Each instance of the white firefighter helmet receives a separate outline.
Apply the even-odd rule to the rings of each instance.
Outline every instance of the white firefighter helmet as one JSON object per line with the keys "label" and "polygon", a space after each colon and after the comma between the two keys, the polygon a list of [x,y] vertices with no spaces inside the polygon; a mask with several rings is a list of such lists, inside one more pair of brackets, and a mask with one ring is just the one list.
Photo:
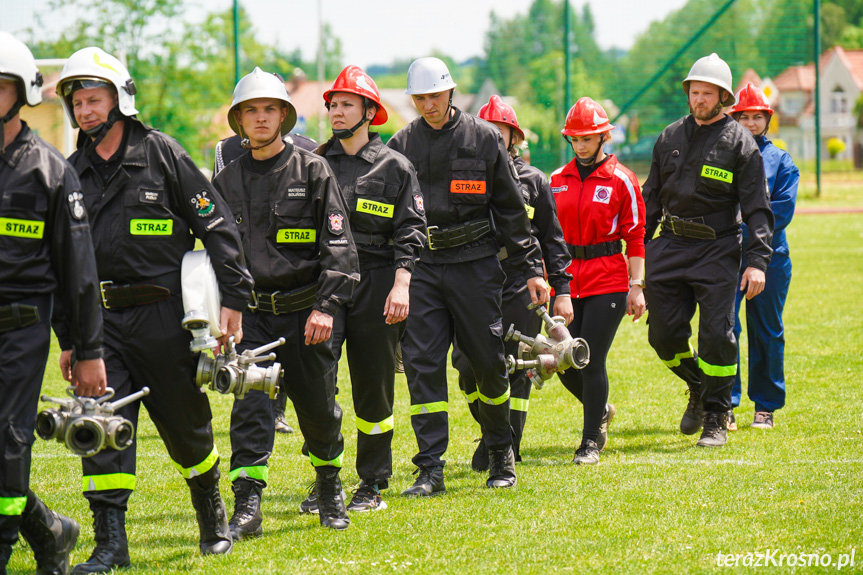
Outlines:
{"label": "white firefighter helmet", "polygon": [[4,77],[22,82],[25,99],[27,104],[32,107],[36,106],[42,102],[41,88],[43,83],[42,76],[28,47],[9,33],[5,31],[0,31],[0,77]]}
{"label": "white firefighter helmet", "polygon": [[734,104],[735,100],[735,96],[732,88],[732,74],[729,65],[715,53],[711,53],[709,56],[703,57],[696,61],[691,68],[687,77],[683,80],[682,84],[684,92],[689,95],[689,81],[700,81],[713,84],[726,91],[728,95],[721,102],[723,106],[730,106]]}
{"label": "white firefighter helmet", "polygon": [[445,63],[436,57],[424,57],[414,61],[409,68],[407,76],[407,88],[404,93],[409,95],[430,94],[449,90],[457,86],[452,77]]}
{"label": "white firefighter helmet", "polygon": [[220,328],[221,314],[221,298],[216,276],[206,250],[185,252],[181,266],[181,279],[182,295],[185,314],[181,325],[194,336],[189,348],[194,352],[215,347],[217,337],[221,336]]}
{"label": "white firefighter helmet", "polygon": [[77,51],[66,62],[57,85],[57,94],[60,96],[73,127],[78,128],[71,105],[71,99],[75,90],[79,88],[87,88],[107,84],[113,85],[118,95],[118,107],[121,114],[128,117],[134,116],[139,113],[135,106],[135,98],[136,90],[134,82],[125,66],[118,59],[97,47],[88,47]]}
{"label": "white firefighter helmet", "polygon": [[240,79],[234,90],[232,103],[228,113],[228,122],[235,133],[244,137],[236,120],[234,112],[240,103],[259,98],[271,98],[280,100],[286,103],[288,111],[281,127],[281,134],[284,135],[289,133],[296,123],[297,115],[284,83],[276,74],[264,72],[260,67],[256,67],[253,72]]}

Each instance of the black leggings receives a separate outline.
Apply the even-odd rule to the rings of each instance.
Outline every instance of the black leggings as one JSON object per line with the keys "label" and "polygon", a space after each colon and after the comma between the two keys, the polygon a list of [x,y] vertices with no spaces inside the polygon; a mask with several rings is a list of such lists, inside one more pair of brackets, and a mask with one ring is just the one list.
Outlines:
{"label": "black leggings", "polygon": [[590,349],[590,362],[583,370],[571,368],[558,376],[566,388],[582,402],[584,409],[583,440],[588,439],[596,441],[608,396],[609,387],[606,366],[606,359],[617,330],[626,310],[627,293],[623,292],[585,297],[587,298],[573,299],[574,318],[568,328],[573,337],[580,337],[586,340]]}

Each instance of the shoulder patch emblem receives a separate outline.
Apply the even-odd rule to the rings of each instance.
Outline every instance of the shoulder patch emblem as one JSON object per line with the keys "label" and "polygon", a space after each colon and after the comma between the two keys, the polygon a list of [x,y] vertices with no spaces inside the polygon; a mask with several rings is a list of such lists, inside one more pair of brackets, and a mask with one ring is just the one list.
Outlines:
{"label": "shoulder patch emblem", "polygon": [[593,201],[598,203],[609,204],[612,192],[612,188],[607,186],[597,186],[594,192]]}
{"label": "shoulder patch emblem", "polygon": [[211,216],[215,209],[215,205],[206,190],[202,190],[189,200],[194,208],[198,216],[203,218]]}
{"label": "shoulder patch emblem", "polygon": [[337,211],[332,211],[328,216],[328,228],[331,233],[335,235],[341,235],[344,231],[344,215]]}
{"label": "shoulder patch emblem", "polygon": [[413,196],[414,204],[415,208],[418,213],[423,215],[425,214],[424,205],[424,200],[422,194],[414,194]]}
{"label": "shoulder patch emblem", "polygon": [[86,215],[86,211],[83,202],[83,194],[79,190],[68,195],[67,198],[69,203],[69,207],[72,217],[76,220],[82,220]]}

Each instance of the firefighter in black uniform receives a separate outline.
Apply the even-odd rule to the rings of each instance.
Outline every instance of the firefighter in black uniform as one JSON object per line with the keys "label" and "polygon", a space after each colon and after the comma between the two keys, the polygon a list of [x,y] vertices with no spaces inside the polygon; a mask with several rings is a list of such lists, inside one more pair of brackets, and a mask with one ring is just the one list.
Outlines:
{"label": "firefighter in black uniform", "polygon": [[509,417],[510,389],[504,360],[503,327],[500,305],[504,275],[497,257],[500,247],[495,238],[495,225],[515,267],[525,272],[532,301],[543,303],[548,299],[539,246],[531,235],[524,205],[500,132],[490,124],[462,112],[451,104],[455,85],[445,64],[437,58],[422,58],[414,62],[408,71],[407,90],[421,116],[394,135],[387,145],[404,154],[415,166],[423,195],[429,228],[428,247],[424,250],[411,278],[410,297],[412,307],[402,345],[406,373],[411,399],[411,419],[420,451],[413,459],[419,470],[415,484],[403,494],[428,496],[445,490],[442,457],[448,445],[447,382],[447,350],[456,336],[477,377],[480,421],[490,458],[488,487],[512,487],[516,482]]}
{"label": "firefighter in black uniform", "polygon": [[[518,153],[518,146],[525,140],[514,110],[497,95],[493,95],[479,111],[479,117],[494,124],[500,130],[516,171],[526,212],[531,224],[531,234],[539,240],[550,286],[555,290],[554,315],[563,317],[568,324],[573,318],[572,303],[569,296],[571,276],[567,271],[571,260],[556,213],[555,201],[547,178],[540,170],[527,164]],[[506,277],[502,293],[502,307],[504,330],[513,324],[520,333],[538,334],[543,320],[527,306],[531,303],[523,272],[512,264],[504,247],[498,255]],[[532,383],[522,369],[510,375],[510,419],[513,435],[513,448],[516,461],[521,461],[520,446],[527,415]],[[468,359],[460,350],[456,342],[453,352],[453,365],[459,372],[459,384],[468,401],[471,413],[479,423],[479,407],[476,380]],[[472,459],[472,468],[477,471],[486,471],[489,465],[488,452],[484,441],[480,441]],[[512,340],[505,343],[506,355],[518,356],[518,342]]]}
{"label": "firefighter in black uniform", "polygon": [[335,173],[348,205],[351,229],[359,255],[361,278],[352,302],[338,311],[333,328],[333,350],[338,360],[346,341],[358,433],[356,467],[361,481],[348,506],[349,511],[364,511],[387,508],[379,490],[387,488],[392,469],[393,410],[396,360],[395,351],[402,334],[409,309],[410,277],[425,241],[425,222],[422,198],[414,168],[404,156],[386,147],[378,134],[369,133],[369,125],[381,125],[388,120],[374,81],[358,66],[347,66],[324,96],[334,136],[319,149]]}
{"label": "firefighter in black uniform", "polygon": [[[121,398],[146,386],[151,390],[143,400],[175,466],[188,483],[199,526],[202,554],[225,554],[233,549],[224,505],[219,492],[218,452],[214,444],[208,398],[195,385],[196,356],[189,349],[191,335],[180,326],[183,315],[180,272],[183,255],[194,247],[195,237],[201,238],[213,263],[222,296],[221,326],[224,343],[231,334],[241,339],[241,312],[251,294],[251,277],[246,269],[236,226],[225,203],[175,140],[146,126],[135,118],[134,83],[122,63],[99,48],[89,47],[72,54],[64,67],[56,88],[74,126],[80,128],[78,150],[70,159],[81,180],[85,205],[90,216],[103,305],[105,356],[109,384]],[[104,572],[130,564],[124,521],[127,502],[135,487],[136,445],[122,451],[108,449],[83,460],[83,488],[94,517],[96,546],[88,561],[76,566],[73,573]],[[118,411],[137,427],[139,403],[135,402]],[[69,355],[61,354],[61,368],[65,373]]]}
{"label": "firefighter in black uniform", "polygon": [[38,400],[50,344],[50,318],[55,290],[71,322],[62,343],[74,351],[76,362],[69,378],[83,392],[105,392],[106,378],[102,352],[102,326],[95,261],[87,218],[76,173],[55,149],[36,136],[18,114],[22,105],[37,106],[41,101],[42,76],[28,47],[5,31],[0,33],[0,423],[0,573],[4,573],[20,531],[33,550],[39,573],[66,574],[69,569],[69,556],[80,531],[76,522],[51,510],[29,489],[30,466]]}
{"label": "firefighter in black uniform", "polygon": [[[656,142],[649,176],[643,188],[646,207],[646,239],[650,239],[661,222],[661,234],[646,245],[646,296],[649,312],[649,341],[662,361],[688,385],[690,398],[679,428],[688,436],[703,428],[698,446],[717,447],[726,444],[726,420],[737,363],[737,344],[734,334],[734,308],[741,255],[740,213],[750,230],[746,269],[738,288],[750,299],[764,289],[765,271],[772,255],[771,243],[773,220],[761,155],[750,133],[721,110],[734,103],[731,70],[715,53],[696,61],[682,85],[692,113],[667,127]],[[697,355],[690,344],[691,321],[697,304],[700,311]]]}
{"label": "firefighter in black uniform", "polygon": [[[315,487],[322,525],[338,529],[349,527],[339,477],[343,453],[343,438],[340,431],[342,412],[336,400],[336,361],[329,342],[334,318],[340,306],[349,302],[360,275],[357,254],[348,223],[348,211],[334,175],[323,158],[285,142],[279,136],[288,133],[296,120],[296,113],[281,79],[258,68],[238,82],[228,117],[232,130],[248,139],[249,152],[225,167],[213,182],[225,196],[238,225],[256,287],[249,310],[244,313],[245,340],[239,350],[256,347],[283,337],[288,341],[274,350],[285,369],[283,383],[292,402],[317,476]],[[274,445],[273,402],[261,391],[252,391],[233,405],[231,428],[232,457],[230,474],[236,499],[230,526],[235,539],[262,534],[260,496],[268,478],[267,462]]]}
{"label": "firefighter in black uniform", "polygon": [[[247,152],[247,148],[243,148],[243,138],[236,134],[218,142],[215,147],[215,154],[213,178],[228,164]],[[274,400],[275,431],[282,433],[294,433],[292,429],[285,419],[285,412],[287,401],[287,395],[285,386],[281,386],[277,396]],[[318,147],[318,143],[304,135],[290,133],[283,136],[285,142],[308,151],[313,151]]]}

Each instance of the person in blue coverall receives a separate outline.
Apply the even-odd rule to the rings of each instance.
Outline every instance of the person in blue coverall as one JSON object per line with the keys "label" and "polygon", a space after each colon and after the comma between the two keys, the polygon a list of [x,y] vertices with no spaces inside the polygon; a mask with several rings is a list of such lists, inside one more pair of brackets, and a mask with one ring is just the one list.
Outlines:
{"label": "person in blue coverall", "polygon": [[[788,153],[778,148],[765,136],[773,113],[764,94],[750,82],[737,94],[737,101],[730,114],[752,133],[761,152],[770,193],[770,205],[776,219],[772,243],[773,255],[766,272],[766,283],[764,292],[746,302],[746,316],[749,358],[748,379],[748,396],[755,404],[755,413],[751,428],[772,429],[774,425],[774,412],[784,406],[786,395],[784,368],[784,353],[785,341],[782,314],[790,284],[792,267],[785,230],[790,223],[794,213],[800,176],[797,167]],[[736,430],[733,409],[739,406],[742,392],[739,358],[738,369],[732,393],[732,410],[729,414],[728,430]],[[735,337],[739,338],[741,332],[740,309],[744,291],[737,291]],[[747,227],[743,225],[743,246],[747,246]]]}

